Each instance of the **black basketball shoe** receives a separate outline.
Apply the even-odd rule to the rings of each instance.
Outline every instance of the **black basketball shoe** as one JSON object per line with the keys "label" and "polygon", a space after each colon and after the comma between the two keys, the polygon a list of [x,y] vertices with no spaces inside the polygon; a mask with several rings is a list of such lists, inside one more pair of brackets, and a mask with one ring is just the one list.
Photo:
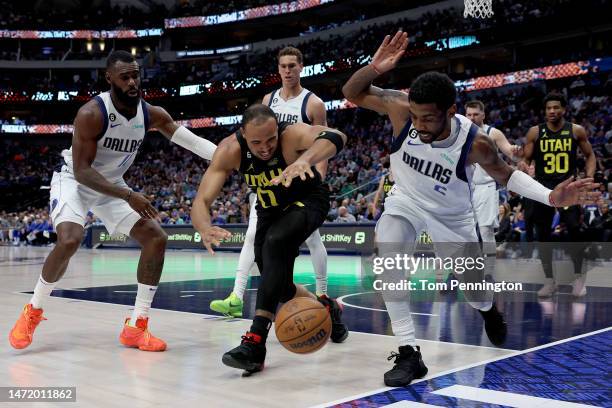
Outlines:
{"label": "black basketball shoe", "polygon": [[427,374],[428,370],[423,361],[420,351],[420,347],[416,345],[416,350],[412,347],[407,345],[399,347],[399,353],[392,352],[388,359],[389,360],[395,359],[393,368],[384,374],[384,382],[386,386],[397,387],[405,386],[409,384],[415,379],[422,378]]}
{"label": "black basketball shoe", "polygon": [[222,358],[222,362],[226,365],[231,367],[246,370],[249,374],[263,370],[266,353],[266,348],[260,335],[248,332],[242,338],[241,345],[225,353]]}
{"label": "black basketball shoe", "polygon": [[504,320],[503,315],[497,310],[495,302],[492,307],[489,311],[484,312],[479,310],[479,311],[483,318],[485,323],[485,330],[490,341],[490,342],[496,346],[500,346],[504,344],[507,334],[507,325]]}
{"label": "black basketball shoe", "polygon": [[336,300],[329,298],[326,294],[318,297],[319,302],[323,304],[327,309],[329,311],[332,322],[332,332],[330,338],[335,343],[341,343],[346,340],[349,334],[347,326],[341,321],[342,309]]}

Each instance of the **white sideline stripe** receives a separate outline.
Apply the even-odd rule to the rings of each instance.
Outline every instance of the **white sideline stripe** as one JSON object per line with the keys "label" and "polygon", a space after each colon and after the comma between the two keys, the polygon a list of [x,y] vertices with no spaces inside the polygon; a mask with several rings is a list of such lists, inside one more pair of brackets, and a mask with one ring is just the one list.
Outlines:
{"label": "white sideline stripe", "polygon": [[[607,331],[612,330],[612,326],[606,328],[564,339],[527,349],[518,351],[499,357],[493,358],[440,372],[434,375],[423,378],[412,382],[410,385],[425,381],[471,368],[520,355],[561,344],[582,338],[602,333]],[[345,402],[361,398],[393,389],[393,387],[384,387],[365,392],[364,392],[329,402],[311,406],[311,408],[325,408],[333,405],[337,405]]]}
{"label": "white sideline stripe", "polygon": [[438,390],[431,392],[435,394],[450,397],[458,398],[486,403],[495,404],[519,408],[531,408],[535,407],[544,408],[593,408],[593,405],[588,405],[557,400],[531,396],[514,393],[479,388],[461,385],[455,385]]}
{"label": "white sideline stripe", "polygon": [[179,292],[184,293],[210,293],[214,291],[212,290],[182,290]]}
{"label": "white sideline stripe", "polygon": [[[498,351],[505,351],[511,353],[518,351],[514,349],[508,349],[499,347],[489,346],[475,345],[455,342],[451,342],[438,340],[432,340],[416,338],[417,344],[423,342],[439,343],[452,345],[464,347],[469,347],[483,349],[490,349]],[[352,330],[351,332],[359,333],[364,335],[375,336],[392,337],[390,338],[396,337],[392,334],[387,334],[371,333]]]}

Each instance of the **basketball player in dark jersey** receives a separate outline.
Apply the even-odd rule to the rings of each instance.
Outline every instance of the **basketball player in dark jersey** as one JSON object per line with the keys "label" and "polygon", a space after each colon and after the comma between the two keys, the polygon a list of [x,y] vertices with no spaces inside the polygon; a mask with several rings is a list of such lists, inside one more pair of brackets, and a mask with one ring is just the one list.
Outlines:
{"label": "basketball player in dark jersey", "polygon": [[[209,208],[221,190],[228,175],[234,170],[239,170],[244,176],[246,182],[258,197],[257,211],[258,219],[255,240],[255,259],[262,276],[257,295],[256,313],[251,328],[242,339],[241,345],[223,355],[223,364],[253,372],[262,370],[266,352],[265,343],[278,304],[296,297],[316,297],[302,287],[293,283],[293,267],[301,243],[323,223],[329,209],[329,193],[314,164],[332,157],[342,149],[347,137],[339,131],[322,126],[312,126],[301,123],[292,124],[278,123],[274,111],[266,105],[256,104],[251,106],[244,112],[241,128],[220,143],[211,163],[202,180],[192,209],[192,220],[206,248],[213,254],[212,247],[231,234],[227,231],[211,225]],[[332,320],[331,341],[342,342],[348,335],[348,329],[340,322],[341,310],[336,302],[324,295],[317,299],[329,309]]]}
{"label": "basketball player in dark jersey", "polygon": [[[546,122],[530,128],[526,136],[526,143],[524,147],[524,159],[528,166],[533,159],[535,163],[535,179],[545,186],[551,188],[569,177],[577,175],[576,157],[578,148],[582,151],[586,162],[586,177],[593,178],[596,167],[596,159],[585,130],[582,126],[566,121],[564,117],[566,111],[567,101],[564,95],[556,93],[549,93],[544,100]],[[551,238],[551,227],[556,208],[547,206],[532,200],[526,200],[526,212],[532,217],[538,240],[542,242],[549,242]],[[552,262],[552,248],[548,245],[543,245],[540,255],[546,279],[545,285],[539,290],[538,296],[543,297],[551,296],[556,290],[556,285],[553,279]],[[569,235],[575,239],[579,239],[579,230],[581,206],[576,205],[571,207],[559,208],[560,220],[568,227]],[[576,278],[573,284],[573,296],[584,296],[586,292],[585,281],[586,275],[581,273],[582,255],[572,247],[572,259],[574,263]]]}
{"label": "basketball player in dark jersey", "polygon": [[379,185],[374,198],[373,203],[375,208],[377,208],[379,203],[382,203],[381,207],[384,208],[384,201],[391,193],[392,189],[395,184],[394,178],[392,173],[390,169],[390,161],[383,162],[383,166],[388,172],[380,180]]}

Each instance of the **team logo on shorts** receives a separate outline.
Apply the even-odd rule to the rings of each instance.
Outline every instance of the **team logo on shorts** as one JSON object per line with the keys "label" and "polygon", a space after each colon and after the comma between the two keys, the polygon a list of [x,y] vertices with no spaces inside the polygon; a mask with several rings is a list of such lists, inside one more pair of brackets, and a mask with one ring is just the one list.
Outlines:
{"label": "team logo on shorts", "polygon": [[110,113],[109,115],[109,119],[112,123],[113,122],[116,120],[116,115],[114,113]]}
{"label": "team logo on shorts", "polygon": [[57,205],[58,204],[58,200],[57,199],[53,199],[51,205],[51,212],[53,212],[53,211]]}

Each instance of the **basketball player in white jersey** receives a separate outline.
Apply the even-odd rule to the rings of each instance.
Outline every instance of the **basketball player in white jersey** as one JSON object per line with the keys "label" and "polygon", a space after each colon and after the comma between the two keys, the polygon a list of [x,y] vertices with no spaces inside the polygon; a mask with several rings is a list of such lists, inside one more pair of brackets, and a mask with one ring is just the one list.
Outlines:
{"label": "basketball player in white jersey", "polygon": [[[495,179],[485,172],[480,165],[475,165],[473,177],[474,188],[473,193],[473,204],[476,215],[480,236],[483,242],[483,251],[486,255],[487,271],[494,272],[495,268],[496,252],[495,229],[499,227],[498,215],[499,209],[499,196]],[[513,161],[518,160],[522,152],[519,146],[510,144],[502,131],[484,123],[485,115],[485,107],[482,101],[473,100],[465,103],[466,117],[479,127],[481,131],[491,139],[496,147],[507,157]]]}
{"label": "basketball player in white jersey", "polygon": [[[392,37],[387,35],[369,65],[358,70],[343,87],[343,93],[348,100],[360,106],[388,115],[392,124],[394,137],[391,149],[391,165],[397,188],[393,195],[386,199],[384,212],[377,224],[376,235],[382,257],[393,256],[401,251],[405,254],[413,254],[409,244],[417,240],[416,232],[426,229],[431,236],[438,256],[456,255],[451,251],[460,244],[478,243],[475,218],[472,206],[471,187],[474,165],[478,164],[500,184],[517,193],[549,205],[564,206],[583,201],[598,194],[588,192],[595,184],[592,179],[573,181],[569,178],[551,191],[527,175],[508,166],[498,155],[492,140],[467,118],[456,113],[456,90],[452,81],[445,75],[434,72],[425,73],[415,79],[408,93],[372,86],[372,80],[394,68],[408,45],[407,34],[399,31]],[[383,376],[387,386],[405,386],[414,379],[423,377],[427,372],[415,339],[415,331],[411,316],[408,293],[384,291],[383,295],[394,333],[399,342],[399,353],[391,353],[395,366]],[[477,297],[464,291],[468,302],[480,312],[484,319],[486,332],[492,344],[501,345],[506,340],[506,324],[487,293]],[[403,275],[403,268],[390,273]],[[475,257],[480,255],[469,252],[468,256]]]}
{"label": "basketball player in white jersey", "polygon": [[[313,93],[301,86],[300,77],[303,67],[303,56],[299,49],[292,47],[284,47],[278,54],[278,72],[281,77],[282,87],[264,96],[262,103],[269,106],[275,113],[279,122],[327,126],[325,103]],[[225,300],[213,300],[210,305],[211,310],[233,317],[242,317],[243,299],[248,281],[250,269],[255,265],[254,244],[255,233],[257,224],[257,212],[255,208],[257,201],[256,195],[252,193],[250,197],[250,214],[244,243],[239,258],[234,288],[231,294]],[[318,229],[305,241],[309,249],[316,279],[316,296],[322,296],[327,294],[327,252]],[[324,179],[327,168],[327,162],[322,162],[315,166]]]}
{"label": "basketball player in white jersey", "polygon": [[104,224],[111,235],[118,232],[128,235],[142,246],[137,272],[138,287],[134,310],[130,318],[126,319],[119,340],[123,345],[146,351],[165,351],[166,343],[148,332],[148,313],[162,272],[167,236],[155,219],[157,212],[145,195],[131,190],[122,177],[133,162],[147,130],[153,127],[173,142],[207,159],[211,159],[216,147],[213,143],[199,137],[177,124],[163,108],[149,105],[141,98],[139,66],[131,54],[125,51],[114,51],[109,55],[106,65],[106,79],[112,89],[97,96],[80,108],[76,116],[71,148],[62,152],[64,163],[59,171],[54,173],[51,184],[50,201],[51,215],[58,237],[56,245],[47,257],[31,300],[25,307],[9,336],[13,348],[22,349],[31,345],[34,330],[43,319],[43,305],[66,270],[70,260],[82,242],[87,213],[90,209]]}

